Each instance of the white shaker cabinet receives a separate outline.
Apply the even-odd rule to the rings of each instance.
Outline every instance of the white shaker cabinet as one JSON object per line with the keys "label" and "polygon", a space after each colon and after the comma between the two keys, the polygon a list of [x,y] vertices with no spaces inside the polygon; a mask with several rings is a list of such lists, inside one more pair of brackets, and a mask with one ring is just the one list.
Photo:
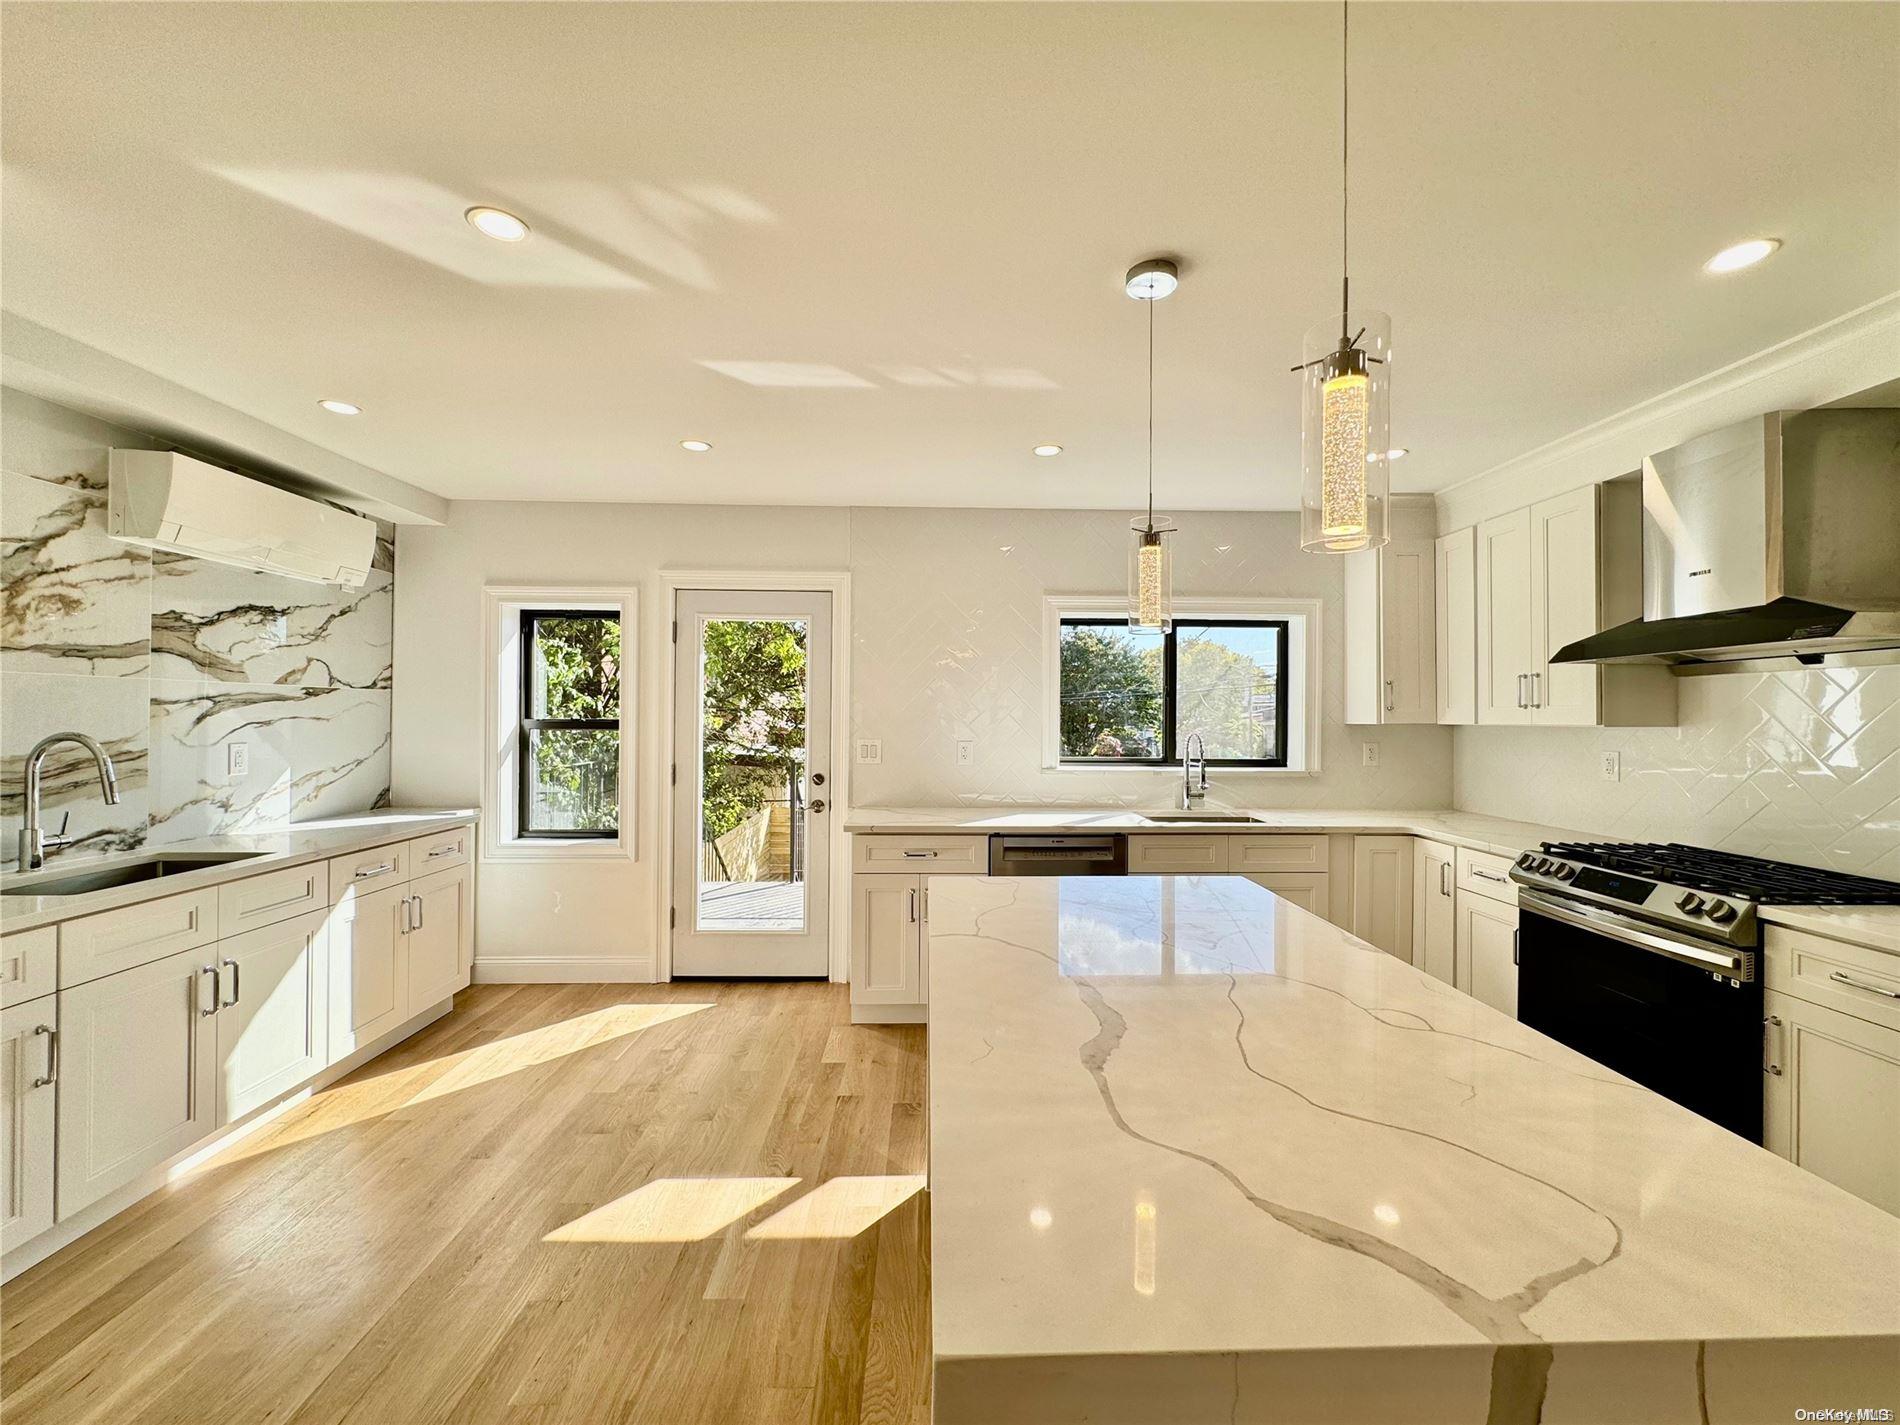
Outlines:
{"label": "white shaker cabinet", "polygon": [[1279,872],[1249,875],[1246,879],[1270,891],[1283,900],[1324,919],[1330,919],[1329,877],[1323,873]]}
{"label": "white shaker cabinet", "polygon": [[1900,1215],[1900,1076],[1900,1030],[1770,989],[1765,995],[1766,1039],[1764,1050],[1764,1142],[1769,1149],[1892,1214]]}
{"label": "white shaker cabinet", "polygon": [[1477,721],[1477,603],[1476,528],[1468,526],[1435,540],[1435,592],[1434,605],[1436,665],[1436,721],[1445,725],[1470,725]]}
{"label": "white shaker cabinet", "polygon": [[60,1066],[57,1100],[57,1217],[62,1221],[211,1134],[216,1127],[217,1015],[216,949],[209,946],[172,955],[59,992]]}
{"label": "white shaker cabinet", "polygon": [[409,961],[406,929],[412,912],[406,883],[364,893],[353,891],[337,904],[330,917],[329,965],[330,969],[328,1056],[333,1063],[404,1022],[409,1013]]}
{"label": "white shaker cabinet", "polygon": [[854,1005],[915,1005],[925,1002],[921,948],[924,942],[925,878],[919,875],[863,874],[853,878],[851,954],[851,995]]}
{"label": "white shaker cabinet", "polygon": [[1446,984],[1456,983],[1456,942],[1457,930],[1455,853],[1452,847],[1421,838],[1413,839],[1412,913],[1413,917],[1413,964]]}
{"label": "white shaker cabinet", "polygon": [[1357,835],[1353,841],[1352,908],[1351,932],[1402,961],[1413,962],[1413,838],[1408,835]]}
{"label": "white shaker cabinet", "polygon": [[1481,522],[1476,528],[1476,721],[1481,724],[1528,725],[1531,721],[1528,681],[1534,655],[1534,637],[1532,628],[1530,510],[1522,509]]}
{"label": "white shaker cabinet", "polygon": [[1435,542],[1430,502],[1394,505],[1392,540],[1383,546],[1344,557],[1345,672],[1345,721],[1355,725],[1434,723],[1437,719]]}
{"label": "white shaker cabinet", "polygon": [[1599,592],[1597,578],[1598,535],[1596,489],[1592,486],[1536,504],[1530,509],[1532,643],[1529,688],[1533,725],[1590,726],[1599,722],[1599,668],[1592,664],[1552,664],[1549,659],[1566,645],[1598,631]]}
{"label": "white shaker cabinet", "polygon": [[1518,912],[1515,905],[1463,890],[1456,895],[1456,987],[1484,1003],[1515,1018],[1517,1010],[1517,946]]}
{"label": "white shaker cabinet", "polygon": [[56,1080],[58,1076],[57,999],[53,994],[0,1010],[0,1252],[8,1252],[54,1225]]}
{"label": "white shaker cabinet", "polygon": [[416,879],[406,888],[411,906],[407,921],[408,1004],[410,1014],[450,997],[469,983],[472,955],[472,924],[471,885],[466,865],[459,865]]}
{"label": "white shaker cabinet", "polygon": [[329,975],[325,911],[320,910],[219,941],[217,948],[219,1005],[215,1020],[218,1049],[218,1125],[227,1125],[314,1077],[328,1065]]}

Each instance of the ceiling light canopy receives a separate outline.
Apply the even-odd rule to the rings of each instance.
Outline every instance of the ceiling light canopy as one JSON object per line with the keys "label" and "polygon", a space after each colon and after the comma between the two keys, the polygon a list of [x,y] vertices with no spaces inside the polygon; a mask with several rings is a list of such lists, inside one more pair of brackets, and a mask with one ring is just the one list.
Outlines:
{"label": "ceiling light canopy", "polygon": [[1704,270],[1713,274],[1725,274],[1753,266],[1764,260],[1778,250],[1782,244],[1779,239],[1759,238],[1738,243],[1722,250],[1704,264]]}
{"label": "ceiling light canopy", "polygon": [[708,452],[713,448],[710,442],[697,439],[683,439],[679,443],[682,448],[688,451],[698,453]]}
{"label": "ceiling light canopy", "polygon": [[512,243],[522,241],[529,235],[530,229],[524,221],[513,214],[497,208],[486,206],[476,206],[468,209],[465,214],[466,220],[479,231],[495,240]]}
{"label": "ceiling light canopy", "polygon": [[1032,453],[1039,457],[1052,457],[1062,453],[1063,447],[1058,444],[1041,444],[1034,447]]}
{"label": "ceiling light canopy", "polygon": [[346,416],[353,416],[361,414],[362,408],[354,403],[333,399],[322,399],[317,402],[321,408],[331,413]]}
{"label": "ceiling light canopy", "polygon": [[1172,294],[1179,285],[1178,263],[1166,258],[1151,258],[1135,265],[1125,276],[1125,292],[1130,298],[1147,301],[1160,300]]}

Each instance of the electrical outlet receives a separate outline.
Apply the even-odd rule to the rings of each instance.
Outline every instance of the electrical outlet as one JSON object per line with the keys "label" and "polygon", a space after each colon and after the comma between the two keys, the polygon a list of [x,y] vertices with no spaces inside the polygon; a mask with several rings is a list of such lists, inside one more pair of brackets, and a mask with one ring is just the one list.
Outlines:
{"label": "electrical outlet", "polygon": [[1600,755],[1600,778],[1605,781],[1614,783],[1620,781],[1620,753],[1613,751],[1602,751]]}
{"label": "electrical outlet", "polygon": [[1379,743],[1370,741],[1362,743],[1362,766],[1366,767],[1375,768],[1379,765]]}
{"label": "electrical outlet", "polygon": [[881,741],[873,739],[857,739],[856,744],[856,760],[858,764],[871,765],[881,764]]}
{"label": "electrical outlet", "polygon": [[962,767],[972,766],[974,762],[975,742],[971,739],[957,739],[955,746],[955,765]]}
{"label": "electrical outlet", "polygon": [[248,774],[249,762],[249,751],[247,742],[232,742],[227,744],[227,774],[230,779],[242,778]]}

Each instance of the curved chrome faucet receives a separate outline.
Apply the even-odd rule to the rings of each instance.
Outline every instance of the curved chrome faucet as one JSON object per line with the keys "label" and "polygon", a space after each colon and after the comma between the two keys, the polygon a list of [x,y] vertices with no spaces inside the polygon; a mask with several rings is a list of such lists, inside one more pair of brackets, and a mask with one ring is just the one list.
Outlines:
{"label": "curved chrome faucet", "polygon": [[16,867],[22,871],[38,870],[44,865],[46,848],[70,844],[64,835],[47,837],[40,826],[42,765],[47,752],[54,746],[69,742],[79,745],[90,753],[95,763],[105,804],[117,804],[120,800],[115,769],[109,756],[94,738],[78,732],[58,732],[41,739],[27,755],[24,772],[24,813],[22,826],[18,834]]}
{"label": "curved chrome faucet", "polygon": [[[1194,731],[1189,733],[1183,744],[1183,773],[1182,810],[1194,811],[1197,800],[1204,800],[1207,793],[1207,772],[1204,742],[1200,732]],[[1195,785],[1194,770],[1197,763],[1199,767],[1199,786]]]}

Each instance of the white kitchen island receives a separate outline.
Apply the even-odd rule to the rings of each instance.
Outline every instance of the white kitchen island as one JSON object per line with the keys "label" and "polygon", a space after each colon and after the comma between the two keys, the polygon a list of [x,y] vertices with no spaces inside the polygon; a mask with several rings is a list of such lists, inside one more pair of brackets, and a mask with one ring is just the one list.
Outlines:
{"label": "white kitchen island", "polygon": [[1296,1421],[1791,1421],[1799,1408],[1900,1408],[1900,1221],[1651,1093],[1239,877],[1001,878],[933,876],[928,946],[933,1331],[938,1425]]}

